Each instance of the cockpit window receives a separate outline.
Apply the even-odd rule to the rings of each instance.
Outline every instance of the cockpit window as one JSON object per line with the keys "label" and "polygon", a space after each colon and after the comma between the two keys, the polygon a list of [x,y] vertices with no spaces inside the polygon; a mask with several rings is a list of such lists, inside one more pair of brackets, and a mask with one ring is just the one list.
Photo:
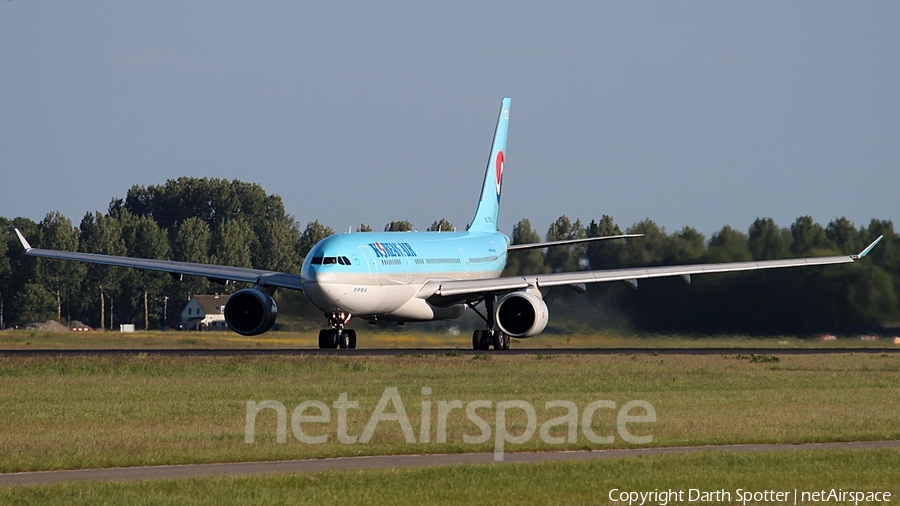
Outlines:
{"label": "cockpit window", "polygon": [[332,256],[314,256],[311,261],[311,265],[334,265],[332,264],[348,265],[346,266],[352,265],[351,261],[345,256],[336,257]]}

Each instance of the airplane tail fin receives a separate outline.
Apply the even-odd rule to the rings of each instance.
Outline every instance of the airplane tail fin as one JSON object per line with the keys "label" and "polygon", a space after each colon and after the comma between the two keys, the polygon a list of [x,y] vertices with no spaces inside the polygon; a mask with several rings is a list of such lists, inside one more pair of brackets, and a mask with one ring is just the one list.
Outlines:
{"label": "airplane tail fin", "polygon": [[509,118],[510,98],[503,98],[485,174],[480,200],[473,220],[468,230],[475,232],[496,232],[498,228],[499,207],[501,195],[501,187],[506,149]]}

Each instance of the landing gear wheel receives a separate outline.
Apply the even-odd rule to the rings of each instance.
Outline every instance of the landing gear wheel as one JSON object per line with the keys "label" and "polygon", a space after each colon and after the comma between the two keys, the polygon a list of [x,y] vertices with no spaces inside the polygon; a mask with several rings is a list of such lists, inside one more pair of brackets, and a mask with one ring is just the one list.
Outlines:
{"label": "landing gear wheel", "polygon": [[355,349],[357,344],[357,336],[355,330],[351,329],[345,331],[349,334],[348,348],[351,349]]}
{"label": "landing gear wheel", "polygon": [[495,350],[501,350],[503,346],[504,338],[503,333],[495,330],[495,331],[491,333],[491,344]]}
{"label": "landing gear wheel", "polygon": [[348,349],[350,344],[350,336],[349,331],[345,330],[336,330],[334,331],[338,338],[338,347],[341,349]]}
{"label": "landing gear wheel", "polygon": [[481,335],[480,350],[489,350],[491,345],[492,338],[490,332],[485,330],[486,331],[481,331]]}
{"label": "landing gear wheel", "polygon": [[491,343],[491,337],[487,330],[478,330],[473,333],[473,350],[489,350]]}
{"label": "landing gear wheel", "polygon": [[330,333],[330,348],[335,349],[339,348],[341,331],[336,329],[332,329]]}
{"label": "landing gear wheel", "polygon": [[510,347],[511,340],[511,336],[510,336],[506,334],[502,334],[504,335],[504,343],[502,349],[507,351]]}
{"label": "landing gear wheel", "polygon": [[327,349],[332,348],[331,343],[333,331],[332,329],[323,329],[319,331],[318,344],[320,349]]}

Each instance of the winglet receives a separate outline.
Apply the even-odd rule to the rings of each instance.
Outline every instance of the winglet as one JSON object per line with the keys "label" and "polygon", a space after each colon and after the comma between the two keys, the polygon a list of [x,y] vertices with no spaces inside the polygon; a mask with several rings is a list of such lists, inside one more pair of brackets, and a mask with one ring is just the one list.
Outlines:
{"label": "winglet", "polygon": [[27,251],[31,250],[32,248],[21,232],[16,228],[15,231],[24,249]]}
{"label": "winglet", "polygon": [[861,252],[857,255],[853,255],[852,258],[859,259],[865,257],[882,239],[884,235],[881,235]]}

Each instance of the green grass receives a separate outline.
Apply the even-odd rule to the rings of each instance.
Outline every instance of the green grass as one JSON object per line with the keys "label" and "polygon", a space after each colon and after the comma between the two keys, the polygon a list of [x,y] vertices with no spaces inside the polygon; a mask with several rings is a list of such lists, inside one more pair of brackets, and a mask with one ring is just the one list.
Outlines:
{"label": "green grass", "polygon": [[859,491],[890,491],[894,503],[900,491],[900,450],[871,450],[859,451],[821,450],[783,453],[732,454],[719,452],[592,461],[492,466],[461,466],[290,474],[253,477],[143,481],[126,483],[90,482],[28,487],[0,487],[0,503],[5,504],[176,504],[199,505],[254,504],[364,504],[368,505],[469,504],[621,504],[608,501],[611,489],[623,491],[683,490],[683,500],[686,504],[691,487],[706,491],[725,490],[731,494],[731,502],[740,504],[736,491],[814,491],[836,489]]}
{"label": "green grass", "polygon": [[[571,400],[581,411],[594,400],[612,400],[618,408],[630,400],[644,400],[656,407],[657,423],[629,426],[636,436],[652,434],[654,446],[767,442],[776,443],[900,439],[900,356],[885,354],[779,356],[777,361],[730,356],[664,356],[642,355],[594,356],[442,356],[350,357],[281,356],[273,357],[167,357],[149,356],[0,358],[0,472],[14,471],[230,461],[252,461],[358,455],[492,451],[493,439],[483,444],[464,444],[463,434],[476,435],[480,432],[461,410],[450,412],[446,443],[407,443],[397,423],[381,423],[368,444],[342,444],[336,440],[336,411],[330,423],[312,427],[309,433],[330,435],[326,444],[308,445],[289,435],[286,443],[276,443],[274,410],[261,411],[256,422],[256,442],[244,443],[247,401],[279,400],[290,411],[304,400],[319,400],[330,406],[343,391],[360,404],[348,417],[349,434],[360,435],[386,387],[397,386],[415,433],[418,437],[424,386],[432,389],[431,441],[435,441],[437,401],[526,400],[536,408],[539,426],[565,411],[544,409],[545,401]],[[545,444],[537,435],[523,445],[508,444],[506,451],[629,447],[616,433],[615,410],[599,409],[592,422],[597,435],[617,435],[612,445],[592,443],[579,431],[576,443]],[[515,435],[524,429],[524,416],[512,410],[506,424]],[[481,415],[493,426],[494,414],[486,409]],[[565,435],[560,426],[553,435]]]}
{"label": "green grass", "polygon": [[[0,349],[15,349],[106,348],[148,349],[166,348],[317,348],[318,331],[300,332],[269,332],[259,336],[248,337],[229,332],[138,332],[125,334],[117,332],[56,333],[26,330],[0,330]],[[635,347],[644,348],[665,347],[686,348],[709,347],[786,348],[835,348],[839,347],[882,348],[898,348],[893,340],[865,341],[858,338],[844,338],[833,341],[822,341],[812,338],[782,337],[710,336],[640,334],[628,335],[611,332],[556,334],[544,334],[528,339],[513,339],[513,348],[542,348]],[[471,348],[471,334],[464,332],[454,336],[448,333],[412,331],[401,332],[369,327],[363,323],[358,329],[360,348]]]}

